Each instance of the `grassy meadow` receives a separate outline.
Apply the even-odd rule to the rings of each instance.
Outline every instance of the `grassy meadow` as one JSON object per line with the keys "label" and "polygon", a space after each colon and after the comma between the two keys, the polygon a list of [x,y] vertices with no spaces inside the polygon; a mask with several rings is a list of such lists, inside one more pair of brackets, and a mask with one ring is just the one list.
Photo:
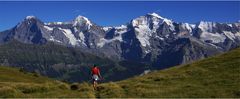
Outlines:
{"label": "grassy meadow", "polygon": [[15,68],[0,66],[0,98],[9,97],[65,97],[65,98],[69,97],[76,98],[80,97],[97,98],[101,97],[106,98],[116,98],[125,97],[129,98],[152,97],[160,97],[164,98],[169,97],[174,98],[178,97],[203,98],[240,98],[240,47],[224,54],[212,57],[197,61],[193,63],[184,65],[177,66],[170,68],[164,70],[154,71],[148,74],[142,76],[138,76],[117,82],[113,82],[103,83],[99,85],[99,90],[94,91],[90,83],[85,82],[83,83],[74,83],[70,84],[63,82],[43,77],[35,73],[29,73],[17,68]]}

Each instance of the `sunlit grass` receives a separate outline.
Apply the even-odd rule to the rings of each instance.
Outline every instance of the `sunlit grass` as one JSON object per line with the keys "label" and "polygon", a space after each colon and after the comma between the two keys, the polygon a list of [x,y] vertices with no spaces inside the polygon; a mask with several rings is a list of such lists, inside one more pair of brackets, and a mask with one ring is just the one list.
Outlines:
{"label": "sunlit grass", "polygon": [[[113,83],[109,84],[102,84],[104,90],[99,92],[101,97],[173,97],[171,98],[180,97],[204,98],[219,97],[240,97],[240,50],[239,48],[228,53],[205,59],[190,64],[178,66],[164,70],[152,72],[152,73],[142,76],[140,76],[118,82]],[[118,86],[113,89],[111,85]],[[118,96],[114,95],[118,93]]]}

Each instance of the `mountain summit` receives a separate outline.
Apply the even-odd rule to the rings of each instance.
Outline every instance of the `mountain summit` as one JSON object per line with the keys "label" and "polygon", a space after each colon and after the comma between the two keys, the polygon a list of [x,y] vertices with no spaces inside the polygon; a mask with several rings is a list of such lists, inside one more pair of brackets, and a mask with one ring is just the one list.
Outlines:
{"label": "mountain summit", "polygon": [[83,16],[79,16],[81,15],[77,16],[73,22],[73,26],[87,26],[87,29],[91,29],[89,28],[93,25],[92,24],[89,19]]}

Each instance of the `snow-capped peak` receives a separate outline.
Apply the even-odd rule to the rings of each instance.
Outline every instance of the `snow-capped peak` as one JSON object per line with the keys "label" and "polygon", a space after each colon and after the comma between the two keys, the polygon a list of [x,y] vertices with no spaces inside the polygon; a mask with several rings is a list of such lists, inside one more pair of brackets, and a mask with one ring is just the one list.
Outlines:
{"label": "snow-capped peak", "polygon": [[214,22],[200,21],[198,27],[199,28],[203,31],[213,32],[212,31],[213,28],[216,24]]}
{"label": "snow-capped peak", "polygon": [[83,16],[79,15],[80,16],[77,16],[73,22],[74,27],[75,26],[80,25],[81,26],[85,25],[89,27],[88,28],[89,30],[92,25],[91,21],[87,18]]}
{"label": "snow-capped peak", "polygon": [[146,15],[148,15],[162,19],[164,18],[162,17],[156,13],[149,13]]}
{"label": "snow-capped peak", "polygon": [[169,25],[171,25],[173,23],[172,20],[165,18],[156,13],[148,13],[147,15],[157,18],[161,20],[162,20],[162,24],[164,22],[168,24]]}
{"label": "snow-capped peak", "polygon": [[[154,35],[161,24],[167,24],[169,26],[170,30],[174,31],[175,27],[173,24],[173,21],[166,18],[162,17],[155,13],[149,13],[144,16],[141,16],[132,20],[131,23],[134,28],[136,32],[137,40],[138,38],[140,42],[143,47],[147,47],[149,46],[150,48],[150,44],[149,39]],[[147,50],[146,54],[148,52]]]}
{"label": "snow-capped peak", "polygon": [[165,23],[170,26],[171,30],[172,30],[174,29],[173,22],[172,20],[162,17],[156,13],[148,13],[147,15],[143,16],[141,16],[133,20],[132,21],[133,26],[146,25],[148,25],[153,24],[154,26],[154,31],[160,26],[158,25]]}
{"label": "snow-capped peak", "polygon": [[42,24],[41,19],[40,21],[37,17],[33,16],[26,16],[25,19],[23,19],[20,23],[19,22],[17,26],[18,28],[21,24],[25,23],[29,25],[32,23],[37,23],[37,22]]}
{"label": "snow-capped peak", "polygon": [[35,19],[37,17],[33,16],[28,16],[24,19]]}
{"label": "snow-capped peak", "polygon": [[[157,18],[159,20],[160,24],[163,23],[165,23],[171,26],[173,22],[171,19],[165,18],[156,13],[148,13],[147,15],[154,17],[153,18]],[[155,20],[156,20],[157,19],[155,19]]]}
{"label": "snow-capped peak", "polygon": [[76,17],[75,20],[78,21],[83,19],[87,21],[89,21],[88,18],[87,18],[83,16],[80,15]]}

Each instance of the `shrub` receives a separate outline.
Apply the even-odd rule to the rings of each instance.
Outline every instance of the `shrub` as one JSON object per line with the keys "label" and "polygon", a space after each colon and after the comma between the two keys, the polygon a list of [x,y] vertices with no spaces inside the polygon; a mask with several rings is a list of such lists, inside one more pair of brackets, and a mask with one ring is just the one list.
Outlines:
{"label": "shrub", "polygon": [[70,86],[71,90],[78,90],[79,89],[79,85],[77,84],[73,84]]}
{"label": "shrub", "polygon": [[19,71],[25,74],[27,74],[27,72],[24,68],[20,68]]}

